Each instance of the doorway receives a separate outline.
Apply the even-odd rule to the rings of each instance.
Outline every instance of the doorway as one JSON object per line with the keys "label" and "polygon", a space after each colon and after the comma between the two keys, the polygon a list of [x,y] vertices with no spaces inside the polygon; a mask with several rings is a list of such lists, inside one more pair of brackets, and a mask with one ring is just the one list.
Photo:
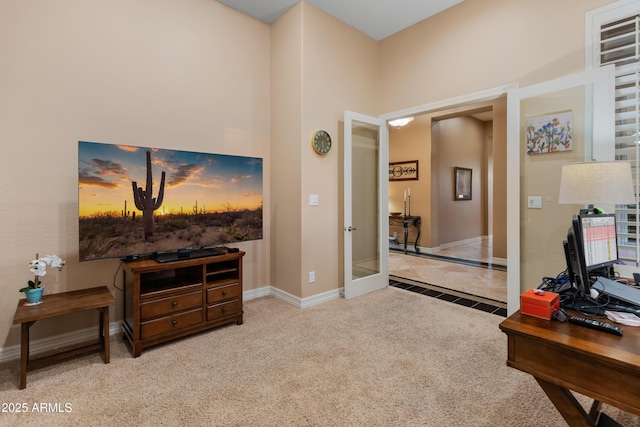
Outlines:
{"label": "doorway", "polygon": [[[411,195],[411,214],[421,218],[421,233],[418,248],[420,253],[399,261],[393,250],[390,257],[390,272],[395,275],[400,274],[421,276],[433,284],[506,302],[506,193],[504,175],[506,171],[506,96],[498,94],[493,99],[475,101],[471,95],[469,103],[414,114],[414,120],[404,127],[390,127],[390,162],[409,160],[411,155],[417,157],[420,177],[414,181],[397,182],[392,180],[389,185],[389,212],[400,212],[407,189]],[[463,200],[456,200],[454,169],[457,167],[467,170],[472,178],[473,185],[469,195]],[[485,279],[473,280],[481,275]],[[496,168],[498,179],[494,179]],[[413,242],[408,246],[413,249]]]}

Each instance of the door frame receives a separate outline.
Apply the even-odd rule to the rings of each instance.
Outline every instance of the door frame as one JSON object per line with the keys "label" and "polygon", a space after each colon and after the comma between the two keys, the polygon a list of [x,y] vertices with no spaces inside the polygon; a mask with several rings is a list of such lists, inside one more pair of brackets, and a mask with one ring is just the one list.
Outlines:
{"label": "door frame", "polygon": [[517,82],[505,85],[456,97],[446,99],[438,101],[380,115],[380,118],[388,121],[404,117],[429,113],[441,110],[450,109],[466,105],[495,99],[507,94],[511,90],[518,88]]}
{"label": "door frame", "polygon": [[[514,88],[507,93],[507,250],[508,254],[507,265],[507,311],[509,316],[520,308],[521,281],[520,216],[520,100],[581,86],[587,86],[585,108],[587,117],[598,117],[599,121],[593,121],[592,133],[585,135],[585,141],[612,141],[615,133],[615,97],[615,66],[607,66],[576,73],[522,88]],[[613,160],[610,147],[604,142],[585,146],[585,160]],[[589,90],[589,84],[593,84],[593,89]],[[591,119],[584,123],[592,123]]]}
{"label": "door frame", "polygon": [[439,111],[453,109],[496,99],[506,95],[511,90],[518,88],[518,83],[512,83],[505,85],[496,87],[460,96],[420,105],[397,111],[379,116],[387,121],[405,117],[430,113],[435,113]]}
{"label": "door frame", "polygon": [[[343,203],[344,229],[343,233],[344,251],[343,259],[344,269],[344,299],[350,299],[389,286],[388,221],[388,187],[387,183],[388,153],[388,130],[386,122],[381,118],[366,115],[346,110],[344,114],[343,184]],[[378,243],[379,271],[375,274],[364,277],[353,279],[352,256],[352,234],[363,230],[357,230],[357,224],[353,223],[352,194],[352,133],[354,121],[378,127],[378,222],[377,226],[378,232]]]}

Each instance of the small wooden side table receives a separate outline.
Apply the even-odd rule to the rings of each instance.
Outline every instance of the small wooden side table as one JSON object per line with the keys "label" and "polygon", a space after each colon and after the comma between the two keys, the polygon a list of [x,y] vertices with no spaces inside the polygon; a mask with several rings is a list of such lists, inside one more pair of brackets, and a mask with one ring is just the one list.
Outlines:
{"label": "small wooden side table", "polygon": [[[26,299],[20,299],[14,317],[13,324],[21,324],[21,349],[20,372],[20,389],[26,388],[26,375],[30,364],[35,362],[60,360],[92,351],[98,350],[102,351],[104,363],[108,364],[110,360],[109,333],[109,306],[113,305],[115,300],[106,286],[42,296],[42,303],[25,307]],[[97,308],[100,313],[99,338],[98,342],[33,360],[29,359],[29,329],[36,321]]]}

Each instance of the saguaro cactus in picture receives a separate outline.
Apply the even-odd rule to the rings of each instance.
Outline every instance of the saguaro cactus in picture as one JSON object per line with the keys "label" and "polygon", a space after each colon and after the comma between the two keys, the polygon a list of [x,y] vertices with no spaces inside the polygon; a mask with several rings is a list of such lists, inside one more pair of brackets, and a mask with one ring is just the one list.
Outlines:
{"label": "saguaro cactus in picture", "polygon": [[137,209],[143,212],[143,223],[145,240],[149,240],[153,235],[153,212],[161,206],[163,201],[165,177],[165,173],[163,170],[162,174],[159,193],[157,198],[153,198],[153,184],[151,164],[151,152],[147,150],[146,155],[147,168],[146,179],[146,187],[144,191],[141,187],[137,187],[137,181],[132,181],[133,196],[134,202]]}

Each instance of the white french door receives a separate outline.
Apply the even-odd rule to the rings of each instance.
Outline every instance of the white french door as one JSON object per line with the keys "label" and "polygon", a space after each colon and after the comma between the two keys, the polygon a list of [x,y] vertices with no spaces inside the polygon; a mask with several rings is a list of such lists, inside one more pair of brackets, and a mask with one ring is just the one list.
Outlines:
{"label": "white french door", "polygon": [[[573,162],[613,160],[615,128],[614,120],[615,88],[613,67],[603,67],[518,89],[509,90],[507,94],[507,264],[507,307],[509,316],[520,308],[520,294],[528,289],[537,287],[545,277],[554,277],[567,267],[562,244],[574,213],[578,211],[579,207],[558,204],[560,172],[563,164]],[[552,118],[561,113],[570,115],[573,144],[570,150],[536,154],[526,154],[527,125],[541,119]],[[541,208],[531,209],[527,203],[530,196],[539,197],[542,202]]]}
{"label": "white french door", "polygon": [[388,258],[388,133],[385,120],[348,111],[344,113],[344,196],[344,293],[347,300],[388,286],[389,279]]}

